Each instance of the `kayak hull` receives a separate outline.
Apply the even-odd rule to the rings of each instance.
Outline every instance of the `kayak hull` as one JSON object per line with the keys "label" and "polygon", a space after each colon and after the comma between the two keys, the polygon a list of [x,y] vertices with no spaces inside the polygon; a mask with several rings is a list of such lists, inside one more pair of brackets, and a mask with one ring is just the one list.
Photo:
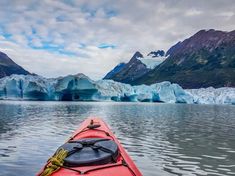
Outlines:
{"label": "kayak hull", "polygon": [[[126,152],[120,143],[108,127],[106,123],[99,118],[89,118],[84,121],[71,137],[68,141],[73,140],[77,140],[87,138],[99,138],[110,139],[112,140],[118,145],[119,155],[117,158],[116,163],[111,163],[103,165],[91,166],[87,166],[73,167],[71,168],[72,170],[65,168],[61,168],[57,171],[52,174],[52,176],[75,176],[79,175],[100,176],[142,176],[141,172],[138,169],[130,157]],[[100,126],[98,128],[92,129],[86,128],[90,125],[91,121],[95,124],[97,124]],[[43,169],[42,170],[38,175],[39,176]]]}

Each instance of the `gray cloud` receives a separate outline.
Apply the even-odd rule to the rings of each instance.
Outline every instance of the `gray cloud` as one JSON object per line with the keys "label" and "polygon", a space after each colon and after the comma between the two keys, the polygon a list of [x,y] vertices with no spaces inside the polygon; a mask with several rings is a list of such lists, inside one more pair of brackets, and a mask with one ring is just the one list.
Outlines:
{"label": "gray cloud", "polygon": [[[208,29],[212,28],[221,30],[230,31],[235,29],[235,4],[233,0],[214,0],[210,1],[200,0],[128,0],[121,0],[117,1],[105,0],[88,1],[86,0],[62,1],[43,0],[39,1],[25,0],[1,0],[0,5],[0,50],[4,51],[12,57],[15,61],[31,71],[47,77],[57,76],[82,72],[95,79],[101,78],[108,71],[119,62],[128,60],[135,51],[138,50],[146,54],[152,50],[163,49],[167,49],[178,41],[186,38],[192,35],[201,29]],[[117,46],[114,48],[99,49],[98,46],[103,43],[107,43]],[[66,55],[66,53],[72,53],[73,55]]]}

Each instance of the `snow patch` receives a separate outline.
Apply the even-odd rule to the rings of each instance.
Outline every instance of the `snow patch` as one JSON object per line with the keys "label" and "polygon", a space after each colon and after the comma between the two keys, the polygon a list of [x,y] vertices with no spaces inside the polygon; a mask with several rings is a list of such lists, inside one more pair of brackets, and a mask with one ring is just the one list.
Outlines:
{"label": "snow patch", "polygon": [[149,55],[147,56],[142,58],[140,57],[136,59],[140,60],[143,64],[145,64],[147,68],[152,69],[153,69],[164,61],[164,60],[168,57],[164,56],[153,57],[153,55]]}

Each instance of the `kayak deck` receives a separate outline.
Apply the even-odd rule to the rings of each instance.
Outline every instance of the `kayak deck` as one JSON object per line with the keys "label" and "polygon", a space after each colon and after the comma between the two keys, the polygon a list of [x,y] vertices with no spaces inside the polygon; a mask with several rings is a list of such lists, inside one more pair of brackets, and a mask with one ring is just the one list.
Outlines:
{"label": "kayak deck", "polygon": [[[134,163],[126,152],[112,132],[110,131],[108,127],[101,119],[97,118],[90,118],[86,120],[85,120],[68,141],[69,142],[78,140],[82,139],[97,138],[109,139],[112,140],[117,144],[119,153],[116,159],[116,161],[111,163],[100,165],[85,166],[60,168],[60,169],[52,174],[52,176],[68,176],[66,175],[73,176],[78,175],[101,176],[140,176],[142,175]],[[37,175],[39,176],[42,171]],[[90,129],[90,127],[91,123],[92,125]]]}

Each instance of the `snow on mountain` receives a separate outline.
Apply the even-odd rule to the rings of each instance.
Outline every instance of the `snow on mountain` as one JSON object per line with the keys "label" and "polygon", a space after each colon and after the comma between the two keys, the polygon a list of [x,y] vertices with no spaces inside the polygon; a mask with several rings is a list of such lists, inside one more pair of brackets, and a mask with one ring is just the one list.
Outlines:
{"label": "snow on mountain", "polygon": [[148,69],[153,69],[164,61],[167,57],[168,56],[162,55],[164,56],[159,55],[157,56],[150,54],[152,55],[147,55],[146,57],[140,58],[136,58],[139,60],[144,64],[145,64]]}
{"label": "snow on mountain", "polygon": [[144,65],[145,64],[148,69],[153,69],[158,65],[162,63],[167,57],[165,54],[164,50],[156,50],[158,51],[153,51],[148,54],[147,56],[143,57],[138,57],[137,59],[141,61]]}

